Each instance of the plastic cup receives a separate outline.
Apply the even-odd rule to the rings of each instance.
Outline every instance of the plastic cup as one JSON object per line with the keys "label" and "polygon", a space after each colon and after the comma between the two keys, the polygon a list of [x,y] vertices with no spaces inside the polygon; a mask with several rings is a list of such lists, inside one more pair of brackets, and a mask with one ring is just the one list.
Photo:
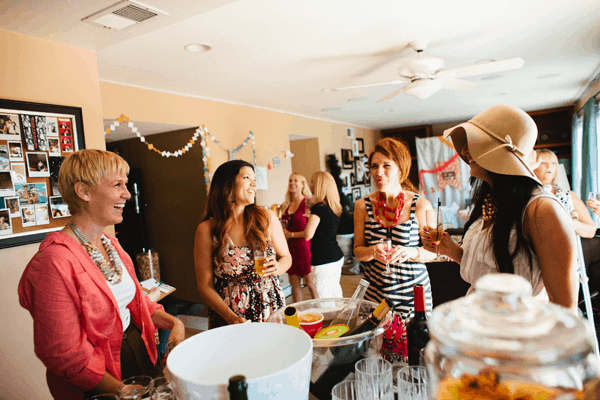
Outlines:
{"label": "plastic cup", "polygon": [[321,313],[314,311],[307,311],[299,314],[299,322],[302,329],[308,333],[311,338],[322,328],[324,317]]}

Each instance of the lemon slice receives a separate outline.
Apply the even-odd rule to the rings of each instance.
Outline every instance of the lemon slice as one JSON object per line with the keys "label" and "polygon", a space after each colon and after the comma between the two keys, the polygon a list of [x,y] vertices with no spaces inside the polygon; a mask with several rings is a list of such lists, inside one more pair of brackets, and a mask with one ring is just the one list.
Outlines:
{"label": "lemon slice", "polygon": [[315,334],[314,339],[328,339],[337,338],[349,331],[348,325],[342,324],[337,324],[321,329]]}

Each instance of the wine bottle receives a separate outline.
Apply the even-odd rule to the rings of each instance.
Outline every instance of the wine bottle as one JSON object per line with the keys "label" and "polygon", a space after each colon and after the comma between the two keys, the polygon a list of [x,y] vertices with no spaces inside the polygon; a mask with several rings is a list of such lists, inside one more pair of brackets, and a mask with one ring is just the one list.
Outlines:
{"label": "wine bottle", "polygon": [[427,325],[427,320],[425,302],[425,288],[421,285],[416,285],[413,287],[414,307],[414,315],[408,322],[406,326],[407,338],[407,342],[409,365],[414,366],[418,366],[420,363],[420,350],[426,346],[429,340],[429,333]]}
{"label": "wine bottle", "polygon": [[393,304],[388,298],[384,298],[375,310],[371,313],[369,317],[359,325],[350,330],[342,335],[340,337],[345,337],[360,334],[376,328],[381,322],[393,306]]}
{"label": "wine bottle", "polygon": [[235,375],[230,378],[228,386],[229,398],[231,400],[248,400],[247,389],[248,385],[247,385],[245,376],[241,375]]}
{"label": "wine bottle", "polygon": [[299,318],[297,310],[294,306],[289,306],[284,310],[284,314],[285,318],[287,324],[298,328],[301,328],[299,321]]}
{"label": "wine bottle", "polygon": [[343,324],[347,325],[351,329],[356,326],[357,317],[360,308],[360,304],[369,285],[368,281],[364,279],[361,279],[351,298],[348,302],[337,315],[328,326]]}

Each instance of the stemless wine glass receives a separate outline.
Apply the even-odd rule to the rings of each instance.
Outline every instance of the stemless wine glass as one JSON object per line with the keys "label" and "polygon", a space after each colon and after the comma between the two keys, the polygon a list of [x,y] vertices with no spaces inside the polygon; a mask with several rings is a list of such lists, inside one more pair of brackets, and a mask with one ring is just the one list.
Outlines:
{"label": "stemless wine glass", "polygon": [[445,261],[445,259],[439,255],[439,245],[442,239],[444,230],[443,223],[443,214],[441,211],[431,210],[426,210],[426,224],[429,229],[429,233],[431,238],[433,242],[436,246],[436,258],[431,261]]}
{"label": "stemless wine glass", "polygon": [[389,238],[385,239],[381,238],[379,243],[383,244],[384,249],[386,253],[386,268],[382,275],[387,276],[391,276],[392,272],[390,267],[388,258],[388,254],[392,249],[392,240]]}
{"label": "stemless wine glass", "polygon": [[360,400],[357,396],[355,384],[355,380],[346,380],[337,384],[333,387],[331,395],[333,400]]}
{"label": "stemless wine glass", "polygon": [[429,400],[428,394],[429,378],[427,368],[423,366],[407,366],[398,371],[397,377],[398,399],[415,400]]}
{"label": "stemless wine glass", "polygon": [[152,378],[148,376],[136,376],[123,380],[117,389],[119,395],[119,399],[126,400],[136,400],[144,398],[148,396],[149,388]]}
{"label": "stemless wine glass", "polygon": [[359,360],[355,366],[355,378],[356,392],[358,395],[358,399],[393,400],[394,396],[393,384],[392,367],[391,363],[386,360],[372,357]]}

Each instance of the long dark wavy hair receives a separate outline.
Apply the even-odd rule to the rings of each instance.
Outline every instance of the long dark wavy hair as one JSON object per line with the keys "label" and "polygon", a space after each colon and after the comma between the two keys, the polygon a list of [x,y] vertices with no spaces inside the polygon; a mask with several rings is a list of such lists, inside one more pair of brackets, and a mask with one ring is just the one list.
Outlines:
{"label": "long dark wavy hair", "polygon": [[[523,213],[535,190],[541,188],[538,183],[527,177],[521,176],[504,175],[487,171],[491,178],[492,186],[483,180],[472,177],[471,180],[473,209],[464,229],[465,233],[475,221],[482,216],[482,207],[487,194],[491,195],[496,205],[496,210],[491,228],[491,238],[494,255],[501,273],[514,273],[514,267],[513,260],[520,250],[524,249],[531,265],[532,250],[524,237],[522,221]],[[512,253],[508,250],[511,232],[516,225],[516,247]]]}
{"label": "long dark wavy hair", "polygon": [[[216,251],[216,258],[218,263],[223,262],[223,253],[227,244],[227,233],[233,222],[233,205],[236,177],[241,169],[246,166],[254,169],[253,165],[243,160],[233,160],[224,163],[218,167],[214,174],[208,196],[205,215],[201,221],[212,220],[212,235],[219,242]],[[244,208],[244,230],[246,238],[251,247],[266,251],[269,222],[267,211],[253,203]]]}

